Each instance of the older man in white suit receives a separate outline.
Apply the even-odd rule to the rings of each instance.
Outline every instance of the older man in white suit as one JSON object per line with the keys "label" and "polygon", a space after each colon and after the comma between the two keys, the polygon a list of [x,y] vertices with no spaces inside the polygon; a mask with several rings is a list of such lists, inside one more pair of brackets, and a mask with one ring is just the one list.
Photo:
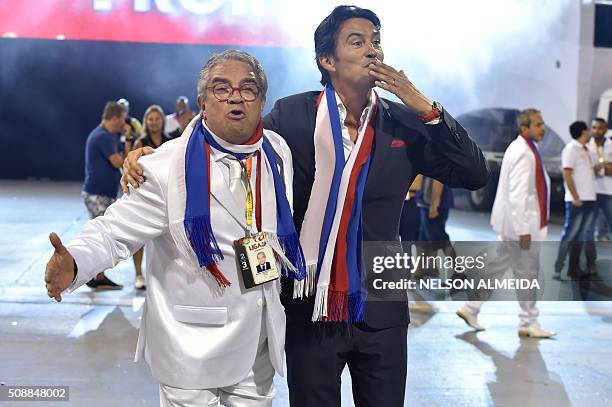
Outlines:
{"label": "older man in white suit", "polygon": [[55,251],[47,266],[45,277],[49,296],[60,302],[62,291],[72,291],[102,270],[112,267],[148,242],[147,289],[135,360],[146,360],[159,383],[161,406],[270,406],[274,393],[273,378],[275,371],[283,375],[285,316],[280,300],[278,278],[247,289],[236,259],[235,241],[253,233],[263,233],[289,277],[300,279],[306,273],[291,216],[292,167],[290,149],[277,134],[262,128],[261,114],[265,101],[267,81],[260,63],[246,52],[231,50],[211,58],[201,71],[198,86],[199,101],[203,119],[194,119],[181,137],[165,144],[154,153],[139,160],[148,181],[110,207],[103,216],[87,223],[79,235],[64,247],[56,233],[50,236]]}
{"label": "older man in white suit", "polygon": [[[546,128],[541,113],[535,109],[525,109],[517,116],[517,122],[520,132],[516,139],[507,148],[502,161],[499,181],[491,217],[491,225],[498,234],[501,242],[495,259],[487,264],[485,272],[488,278],[502,277],[510,265],[516,278],[537,278],[539,268],[540,242],[546,240],[549,213],[550,179],[544,167],[537,143],[544,139]],[[556,334],[542,328],[537,321],[539,312],[536,306],[536,293],[531,290],[517,290],[516,294],[521,308],[518,335],[526,337],[547,338]],[[457,310],[457,315],[476,331],[485,330],[476,320],[483,301],[470,300]],[[468,299],[475,294],[468,292]]]}

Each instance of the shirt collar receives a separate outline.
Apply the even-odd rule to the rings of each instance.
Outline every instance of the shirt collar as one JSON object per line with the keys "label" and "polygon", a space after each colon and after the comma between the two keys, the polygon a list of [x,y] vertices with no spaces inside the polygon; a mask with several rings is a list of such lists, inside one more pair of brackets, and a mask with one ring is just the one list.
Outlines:
{"label": "shirt collar", "polygon": [[[230,154],[218,150],[211,146],[210,148],[211,154],[212,157],[215,162],[218,162]],[[212,131],[207,126],[203,119],[202,124],[216,141],[219,142],[220,138]]]}
{"label": "shirt collar", "polygon": [[[374,90],[372,89],[370,94],[369,101],[367,105],[363,111],[361,115],[359,125],[359,130],[366,123],[370,120],[371,113],[375,104],[377,100],[377,96]],[[345,106],[342,102],[336,91],[335,93],[336,99],[339,112],[340,122],[343,127],[346,118],[347,114],[347,110]]]}
{"label": "shirt collar", "polygon": [[572,139],[572,141],[570,143],[574,144],[574,146],[579,148],[582,149],[584,149],[582,148],[587,146],[585,144],[584,146],[579,142],[577,140],[577,139]]}
{"label": "shirt collar", "polygon": [[[221,151],[214,148],[214,147],[210,146],[211,155],[214,161],[217,162],[222,160],[227,157],[230,157],[230,159],[235,159],[233,156],[226,152]],[[211,129],[207,127],[206,123],[202,119],[202,125],[206,128],[213,138],[217,143],[225,148],[230,148],[223,146],[228,144],[228,142],[222,139],[215,134]]]}

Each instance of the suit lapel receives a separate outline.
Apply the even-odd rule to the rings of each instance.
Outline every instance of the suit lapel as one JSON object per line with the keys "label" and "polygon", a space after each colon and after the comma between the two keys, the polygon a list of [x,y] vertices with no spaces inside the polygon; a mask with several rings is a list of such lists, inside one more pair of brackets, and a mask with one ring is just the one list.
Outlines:
{"label": "suit lapel", "polygon": [[390,152],[393,136],[390,132],[391,128],[385,128],[385,123],[391,123],[389,109],[387,103],[379,97],[377,109],[377,114],[375,120],[375,144],[374,153],[365,187],[366,191],[375,184],[380,182],[381,177],[378,175],[383,168],[387,160],[387,156]]}

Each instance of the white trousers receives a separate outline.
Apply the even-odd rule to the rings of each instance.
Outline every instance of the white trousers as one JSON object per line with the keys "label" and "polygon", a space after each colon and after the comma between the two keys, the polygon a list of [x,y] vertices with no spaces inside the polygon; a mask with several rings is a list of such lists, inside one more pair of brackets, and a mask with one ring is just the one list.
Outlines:
{"label": "white trousers", "polygon": [[[499,248],[497,252],[497,256],[494,260],[487,263],[486,274],[486,278],[501,278],[508,268],[511,267],[515,278],[528,279],[534,279],[538,277],[540,266],[539,258],[540,256],[540,242],[532,241],[529,250],[522,250],[517,241],[512,241],[502,237]],[[536,322],[539,315],[539,311],[536,305],[536,292],[531,290],[516,290],[517,299],[521,309],[519,316],[521,326],[526,326]],[[465,301],[464,307],[473,314],[478,314],[484,301],[473,301]]]}
{"label": "white trousers", "polygon": [[203,406],[226,407],[271,407],[275,392],[273,381],[275,371],[271,363],[269,356],[266,328],[265,322],[263,322],[256,359],[252,368],[241,381],[231,386],[209,389],[182,389],[160,384],[160,407],[198,407]]}

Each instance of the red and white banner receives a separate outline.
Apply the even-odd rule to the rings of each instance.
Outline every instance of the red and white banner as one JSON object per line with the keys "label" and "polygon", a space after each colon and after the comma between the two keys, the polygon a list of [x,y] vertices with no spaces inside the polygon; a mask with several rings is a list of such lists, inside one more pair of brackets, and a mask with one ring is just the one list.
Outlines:
{"label": "red and white banner", "polygon": [[79,40],[93,40],[135,42],[176,43],[249,46],[309,46],[312,39],[297,35],[296,31],[286,29],[291,26],[279,16],[278,1],[254,0],[1,0],[0,5],[0,34],[4,37]]}

